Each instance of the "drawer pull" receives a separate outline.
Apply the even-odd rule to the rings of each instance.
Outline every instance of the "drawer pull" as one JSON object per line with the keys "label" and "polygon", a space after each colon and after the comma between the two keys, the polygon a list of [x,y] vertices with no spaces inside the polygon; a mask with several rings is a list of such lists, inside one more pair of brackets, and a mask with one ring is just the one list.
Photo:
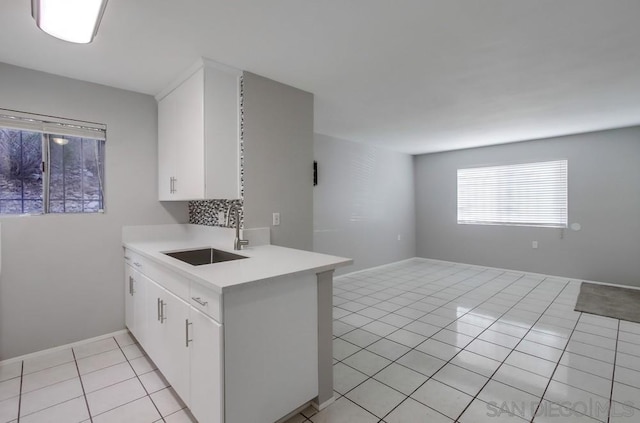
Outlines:
{"label": "drawer pull", "polygon": [[142,267],[142,264],[138,262],[134,262],[134,265],[139,268]]}
{"label": "drawer pull", "polygon": [[127,260],[127,261],[131,259],[129,256],[124,256],[125,260]]}
{"label": "drawer pull", "polygon": [[208,302],[201,299],[201,297],[192,297],[193,300],[202,306],[207,306],[208,304]]}

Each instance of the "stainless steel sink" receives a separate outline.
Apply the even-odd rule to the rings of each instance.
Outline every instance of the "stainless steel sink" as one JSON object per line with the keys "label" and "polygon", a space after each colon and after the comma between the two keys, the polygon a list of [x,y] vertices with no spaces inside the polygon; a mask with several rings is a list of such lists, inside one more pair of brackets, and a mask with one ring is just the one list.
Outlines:
{"label": "stainless steel sink", "polygon": [[164,254],[195,266],[217,263],[242,259],[246,259],[247,257],[211,248],[204,248],[206,249],[189,250],[172,252]]}

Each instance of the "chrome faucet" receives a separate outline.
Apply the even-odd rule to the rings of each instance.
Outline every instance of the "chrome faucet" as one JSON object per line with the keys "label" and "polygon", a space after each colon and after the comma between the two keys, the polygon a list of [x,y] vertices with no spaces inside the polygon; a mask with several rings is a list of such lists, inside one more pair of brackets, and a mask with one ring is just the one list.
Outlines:
{"label": "chrome faucet", "polygon": [[237,204],[231,204],[228,209],[227,212],[226,226],[229,227],[230,225],[230,218],[232,210],[235,212],[235,231],[234,250],[241,250],[243,246],[249,245],[249,240],[240,239],[240,206]]}

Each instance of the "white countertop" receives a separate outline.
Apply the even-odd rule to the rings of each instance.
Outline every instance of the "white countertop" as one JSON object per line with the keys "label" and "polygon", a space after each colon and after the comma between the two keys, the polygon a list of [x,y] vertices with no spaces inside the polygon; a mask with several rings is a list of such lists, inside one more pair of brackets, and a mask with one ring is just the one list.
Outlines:
{"label": "white countertop", "polygon": [[[188,227],[188,231],[178,236],[168,236],[164,238],[156,236],[142,236],[130,237],[123,235],[123,246],[188,278],[201,283],[217,292],[221,293],[231,288],[267,279],[310,272],[319,273],[354,263],[351,259],[270,245],[249,246],[240,251],[233,251],[233,238],[229,237],[230,232],[225,232],[221,237],[213,235],[212,229],[193,228],[196,225],[178,225]],[[163,253],[184,250],[189,250],[210,247],[248,257],[246,259],[196,266],[191,265],[166,255]],[[203,232],[194,237],[192,231],[203,231],[208,236],[203,236]]]}

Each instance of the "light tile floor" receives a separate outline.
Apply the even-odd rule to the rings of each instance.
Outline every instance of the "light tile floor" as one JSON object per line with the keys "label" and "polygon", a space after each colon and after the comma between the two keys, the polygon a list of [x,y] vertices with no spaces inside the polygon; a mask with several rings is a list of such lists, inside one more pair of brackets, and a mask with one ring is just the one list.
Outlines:
{"label": "light tile floor", "polygon": [[[560,278],[422,259],[411,260],[335,279],[334,290],[334,371],[335,403],[319,413],[309,407],[286,423],[312,422],[317,423],[424,423],[578,422],[627,423],[640,422],[640,324],[573,312],[580,283]],[[0,423],[19,422],[194,422],[163,377],[131,337],[124,335],[18,363],[0,367]]]}
{"label": "light tile floor", "polygon": [[293,422],[336,423],[412,423],[587,422],[640,422],[640,324],[573,312],[580,283],[562,278],[422,259],[412,260],[337,278],[334,284],[334,373],[335,404],[318,413],[309,408],[294,418]]}
{"label": "light tile floor", "polygon": [[71,423],[90,422],[99,423],[146,422],[187,423],[195,421],[170,386],[129,333],[11,364],[0,366],[0,423]]}

